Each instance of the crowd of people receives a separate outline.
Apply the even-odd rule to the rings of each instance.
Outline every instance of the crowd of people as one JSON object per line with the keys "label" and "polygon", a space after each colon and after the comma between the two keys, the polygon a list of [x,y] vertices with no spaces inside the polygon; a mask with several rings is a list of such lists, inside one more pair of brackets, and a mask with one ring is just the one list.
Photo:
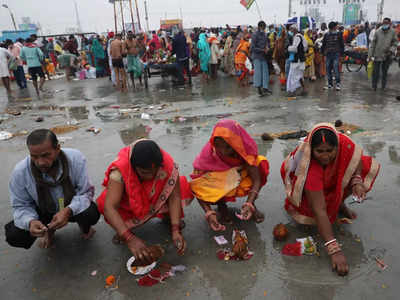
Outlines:
{"label": "crowd of people", "polygon": [[[26,40],[18,39],[15,43],[7,39],[0,47],[0,68],[2,80],[5,87],[10,92],[10,83],[9,70],[13,71],[14,77],[19,87],[23,89],[27,87],[23,65],[27,64],[29,76],[38,92],[43,88],[46,74],[48,78],[59,68],[64,68],[68,81],[71,75],[83,79],[109,76],[117,90],[127,92],[129,78],[134,89],[137,78],[142,86],[142,78],[147,66],[157,65],[159,69],[174,77],[174,83],[178,85],[192,82],[192,76],[202,73],[202,81],[206,82],[217,78],[220,71],[230,76],[236,76],[239,86],[249,86],[252,81],[260,96],[272,94],[270,87],[270,75],[279,74],[281,88],[290,96],[306,94],[306,82],[326,78],[327,82],[325,89],[341,90],[341,75],[346,45],[368,53],[368,61],[373,61],[372,88],[376,90],[380,79],[382,89],[386,87],[387,73],[397,49],[400,36],[400,27],[394,28],[389,18],[385,18],[382,23],[371,26],[367,23],[346,28],[336,22],[322,23],[319,29],[311,27],[300,31],[297,24],[275,25],[266,25],[264,21],[259,22],[257,28],[250,26],[239,26],[233,29],[228,25],[224,28],[195,28],[189,32],[181,30],[173,34],[165,31],[135,34],[130,31],[125,34],[109,32],[106,37],[102,35],[93,35],[88,38],[83,35],[78,38],[72,35],[67,38],[39,38],[35,34]],[[39,76],[40,83],[36,84]]]}

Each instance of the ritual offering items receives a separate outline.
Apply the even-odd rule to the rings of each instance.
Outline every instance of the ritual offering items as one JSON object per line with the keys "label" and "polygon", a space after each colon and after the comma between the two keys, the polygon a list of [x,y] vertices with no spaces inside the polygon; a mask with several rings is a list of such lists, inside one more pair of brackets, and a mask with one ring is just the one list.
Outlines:
{"label": "ritual offering items", "polygon": [[244,231],[234,230],[233,235],[233,246],[232,251],[238,258],[243,259],[248,252],[248,240],[246,235]]}
{"label": "ritual offering items", "polygon": [[248,244],[248,239],[246,234],[245,231],[241,230],[234,230],[232,236],[232,242],[233,246],[232,249],[219,249],[217,252],[217,257],[221,260],[226,260],[224,261],[233,260],[249,260],[254,254],[253,252],[249,251]]}
{"label": "ritual offering items", "polygon": [[315,243],[312,237],[310,236],[309,236],[305,238],[296,239],[296,243],[291,244],[287,244],[283,247],[282,252],[282,254],[290,256],[312,255],[313,255],[317,254],[317,248]]}
{"label": "ritual offering items", "polygon": [[280,223],[276,225],[273,230],[273,235],[275,239],[275,240],[280,241],[284,241],[287,237],[289,233],[288,229],[287,228],[284,224]]}
{"label": "ritual offering items", "polygon": [[336,130],[347,135],[357,133],[364,131],[363,129],[356,125],[348,123],[343,122],[340,120],[336,120],[335,122],[335,126]]}
{"label": "ritual offering items", "polygon": [[175,276],[177,272],[184,272],[186,269],[186,267],[182,265],[173,266],[169,264],[165,263],[161,263],[159,268],[153,270],[148,274],[136,280],[140,286],[152,286],[159,283],[164,283],[167,278]]}

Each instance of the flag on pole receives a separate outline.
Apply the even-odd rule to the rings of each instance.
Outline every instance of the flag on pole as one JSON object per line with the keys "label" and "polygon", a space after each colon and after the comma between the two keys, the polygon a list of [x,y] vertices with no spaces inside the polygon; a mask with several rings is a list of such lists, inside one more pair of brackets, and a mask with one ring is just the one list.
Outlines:
{"label": "flag on pole", "polygon": [[248,11],[252,5],[255,1],[256,0],[240,0],[240,4],[242,4]]}

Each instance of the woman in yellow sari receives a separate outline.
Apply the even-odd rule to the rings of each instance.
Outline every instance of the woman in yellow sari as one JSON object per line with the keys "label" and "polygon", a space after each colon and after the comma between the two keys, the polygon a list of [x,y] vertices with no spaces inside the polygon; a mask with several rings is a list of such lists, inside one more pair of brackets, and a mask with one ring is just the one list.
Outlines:
{"label": "woman in yellow sari", "polygon": [[316,80],[315,71],[315,65],[314,60],[315,56],[314,51],[314,44],[312,40],[312,31],[308,28],[305,32],[304,36],[308,44],[308,50],[306,54],[306,63],[305,61],[306,68],[304,76],[307,79],[314,81]]}
{"label": "woman in yellow sari", "polygon": [[[258,155],[258,151],[256,143],[245,130],[241,127],[239,123],[233,120],[221,120],[215,126],[211,137],[209,141],[202,150],[193,163],[194,171],[191,176],[193,180],[190,184],[192,191],[198,200],[205,213],[206,220],[213,231],[225,231],[225,226],[220,223],[231,223],[226,202],[234,202],[236,197],[243,197],[248,196],[247,201],[242,205],[241,213],[238,217],[245,220],[249,220],[253,217],[257,223],[264,221],[264,215],[255,207],[254,203],[258,196],[260,189],[266,184],[269,171],[269,163],[265,157]],[[212,209],[210,205],[217,205],[220,216],[220,221],[217,217],[217,212]]]}

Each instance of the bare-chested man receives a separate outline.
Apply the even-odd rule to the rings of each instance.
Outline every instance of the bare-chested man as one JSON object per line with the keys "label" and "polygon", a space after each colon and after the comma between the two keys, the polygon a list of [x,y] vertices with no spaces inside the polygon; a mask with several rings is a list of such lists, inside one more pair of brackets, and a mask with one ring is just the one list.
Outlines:
{"label": "bare-chested man", "polygon": [[128,74],[129,72],[133,85],[134,90],[135,88],[135,83],[134,81],[135,77],[140,79],[139,80],[141,86],[142,84],[142,77],[141,79],[142,71],[142,65],[139,59],[139,43],[132,31],[128,31],[127,38],[125,42],[125,47],[127,50]]}
{"label": "bare-chested man", "polygon": [[114,69],[116,77],[116,79],[117,89],[123,91],[127,91],[127,85],[125,69],[124,70],[123,56],[125,56],[126,52],[125,46],[123,42],[122,41],[122,35],[119,33],[115,35],[116,39],[111,42],[110,49],[110,53],[112,60],[112,65]]}

